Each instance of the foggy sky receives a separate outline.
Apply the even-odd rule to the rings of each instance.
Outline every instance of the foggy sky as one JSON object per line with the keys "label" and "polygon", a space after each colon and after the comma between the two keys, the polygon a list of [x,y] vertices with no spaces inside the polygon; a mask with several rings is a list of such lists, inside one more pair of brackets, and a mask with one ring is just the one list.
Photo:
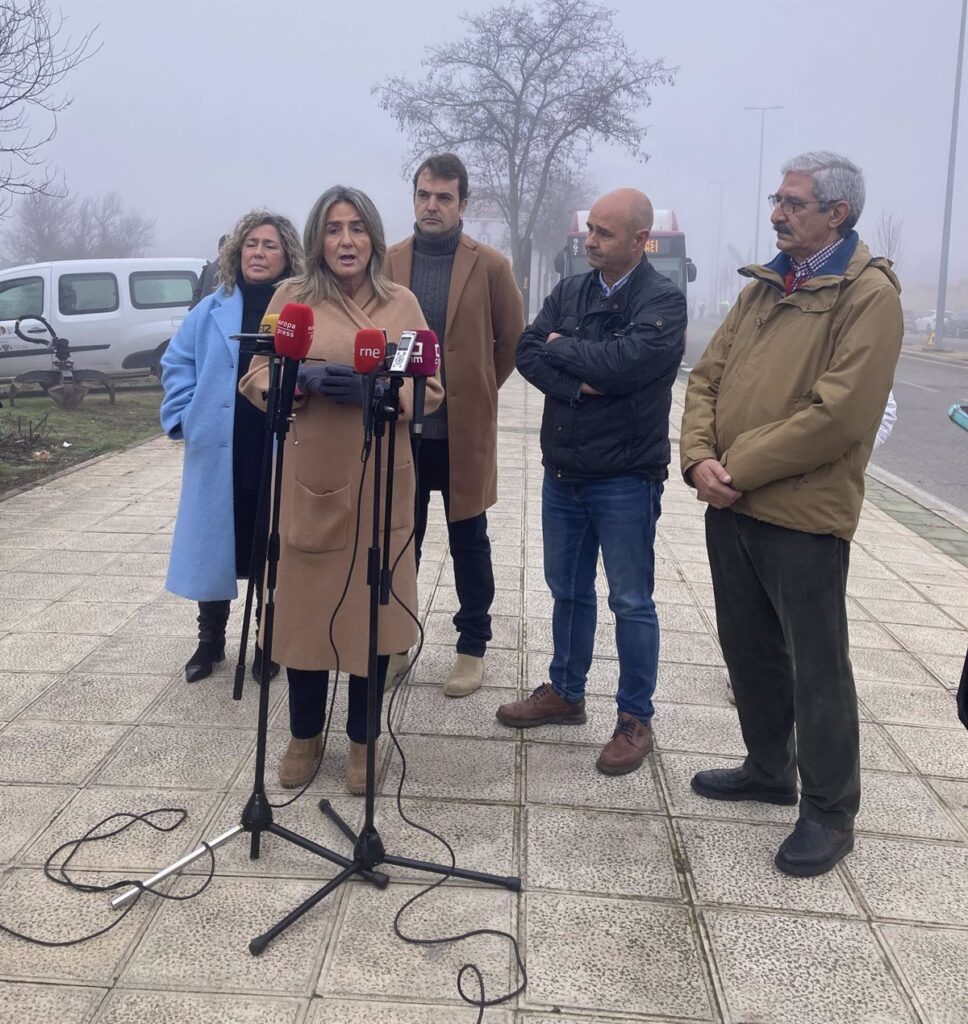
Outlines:
{"label": "foggy sky", "polygon": [[[219,234],[253,206],[266,205],[290,216],[301,230],[308,208],[323,189],[337,182],[359,186],[373,197],[384,218],[389,243],[405,236],[413,225],[409,186],[400,175],[406,143],[370,89],[388,74],[418,75],[425,47],[461,35],[460,13],[486,10],[492,0],[338,0],[59,0],[74,36],[99,23],[100,53],[70,75],[65,87],[75,98],[46,154],[65,174],[72,194],[86,195],[117,189],[127,204],[158,220],[153,254],[208,256]],[[829,148],[847,155],[866,171],[867,205],[857,230],[870,241],[881,209],[904,219],[904,251],[899,268],[902,283],[928,285],[937,279],[960,0],[833,0],[800,5],[774,0],[607,0],[632,50],[680,67],[675,87],[658,87],[641,119],[650,126],[646,147],[652,158],[644,167],[605,145],[596,150],[589,169],[601,191],[632,184],[648,192],[657,207],[676,209],[698,269],[697,294],[709,294],[719,192],[712,179],[726,179],[722,238],[746,253],[753,245],[755,202],[761,202],[760,259],[774,252],[765,196],[779,185],[782,160],[808,149]],[[968,277],[964,192],[968,179],[968,104],[963,101],[961,145],[951,247],[951,280]],[[762,196],[756,196],[760,116],[742,107],[782,103],[786,109],[767,114]]]}

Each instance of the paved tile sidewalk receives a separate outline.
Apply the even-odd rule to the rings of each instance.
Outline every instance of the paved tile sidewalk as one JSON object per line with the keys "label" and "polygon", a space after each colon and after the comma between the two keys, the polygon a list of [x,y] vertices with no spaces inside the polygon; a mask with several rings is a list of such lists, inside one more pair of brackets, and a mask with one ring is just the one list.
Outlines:
{"label": "paved tile sidewalk", "polygon": [[[823,879],[794,880],[775,871],[771,856],[794,820],[796,809],[704,801],[687,784],[695,769],[737,761],[743,749],[715,635],[700,506],[675,476],[667,488],[657,544],[657,602],[664,632],[656,717],[657,755],[634,776],[606,779],[593,769],[597,748],[611,732],[618,665],[604,585],[587,725],[519,735],[496,724],[493,708],[545,680],[550,647],[550,605],[541,568],[539,396],[515,377],[502,394],[499,503],[489,514],[498,588],[485,689],[461,701],[445,700],[437,687],[449,663],[456,598],[439,504],[427,535],[419,589],[428,640],[411,684],[399,692],[394,716],[409,760],[407,812],[450,838],[462,866],[523,876],[521,895],[452,882],[408,913],[408,930],[426,936],[482,927],[513,930],[527,959],[530,986],[516,1004],[486,1011],[487,1022],[768,1022],[772,1024],[957,1024],[968,1021],[968,735],[957,722],[953,694],[968,640],[968,569],[887,513],[868,503],[853,550],[849,585],[853,656],[861,704],[864,793],[856,852]],[[232,703],[230,666],[194,687],[184,685],[181,667],[194,647],[194,607],[164,592],[162,584],[179,487],[181,449],[160,439],[104,460],[0,504],[0,922],[54,939],[79,934],[114,920],[106,897],[72,893],[43,879],[42,862],[55,847],[113,811],[185,806],[189,820],[173,834],[129,832],[114,843],[85,848],[75,862],[85,882],[146,875],[236,822],[251,782],[256,693]],[[489,996],[505,990],[514,977],[508,943],[490,938],[438,949],[407,947],[392,934],[393,914],[424,880],[396,870],[386,892],[353,882],[328,898],[255,959],[246,943],[333,875],[329,866],[267,836],[262,860],[251,862],[242,838],[218,850],[216,880],[198,899],[179,903],[144,898],[118,928],[100,940],[66,950],[45,950],[0,936],[0,1023],[460,1024],[477,1016],[456,994],[456,971],[470,959],[482,967]],[[363,807],[341,790],[346,741],[337,727],[329,755],[309,796],[276,816],[279,823],[344,851],[346,846],[315,808],[324,793],[355,823]],[[437,861],[443,851],[399,823],[392,801],[400,768],[396,759],[385,767],[377,823],[390,850]],[[272,688],[269,781],[287,734],[283,684]],[[169,886],[174,894],[190,893],[205,877],[202,861]],[[672,423],[682,415],[679,388]]]}

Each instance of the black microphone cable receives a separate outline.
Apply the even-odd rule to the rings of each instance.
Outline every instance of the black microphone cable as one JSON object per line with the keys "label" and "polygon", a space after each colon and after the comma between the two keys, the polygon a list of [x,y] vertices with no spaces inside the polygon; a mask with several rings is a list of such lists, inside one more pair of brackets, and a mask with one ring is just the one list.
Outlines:
{"label": "black microphone cable", "polygon": [[[0,923],[0,932],[34,945],[49,948],[71,947],[96,939],[117,927],[134,908],[144,894],[149,892],[163,899],[178,902],[185,902],[198,896],[208,888],[214,878],[216,867],[215,850],[203,840],[198,844],[206,848],[209,858],[208,873],[202,883],[191,893],[176,895],[145,885],[140,879],[122,879],[104,886],[77,882],[69,875],[67,870],[78,851],[86,844],[111,839],[139,822],[159,832],[171,833],[188,819],[189,811],[182,807],[163,807],[142,812],[119,811],[97,822],[81,837],[68,840],[56,848],[45,861],[44,874],[50,881],[81,893],[106,893],[121,889],[137,888],[138,893],[122,911],[105,927],[72,939],[52,940],[37,937]],[[361,455],[362,469],[357,498],[357,510],[352,559],[342,593],[330,619],[329,638],[336,654],[336,665],[319,761],[311,779],[289,800],[279,804],[269,803],[273,809],[287,808],[302,797],[315,781],[325,754],[337,691],[340,671],[340,657],[333,633],[335,619],[347,595],[358,555],[363,491],[369,459],[369,447]],[[152,819],[159,815],[175,815],[177,819],[169,823],[157,823]],[[118,819],[126,819],[124,824],[105,832],[98,831]],[[69,853],[57,869],[53,867],[55,860],[69,848]]]}
{"label": "black microphone cable", "polygon": [[[44,865],[44,875],[52,882],[82,893],[106,893],[122,888],[137,888],[139,892],[116,918],[103,928],[76,938],[60,940],[45,939],[22,932],[0,922],[0,932],[33,945],[49,948],[61,948],[74,946],[96,939],[117,927],[134,908],[144,894],[150,892],[163,899],[183,903],[198,896],[211,884],[215,873],[215,851],[204,841],[200,844],[207,849],[209,856],[209,868],[207,876],[196,890],[190,893],[177,895],[146,886],[142,881],[135,879],[122,879],[106,885],[96,885],[77,882],[68,873],[67,869],[74,857],[84,844],[108,839],[120,834],[139,821],[158,832],[172,832],[188,818],[188,809],[177,807],[164,807],[140,813],[124,811],[111,814],[93,826],[81,837],[66,841],[50,854]],[[167,824],[153,822],[152,815],[175,814],[177,819]],[[109,831],[99,832],[102,827],[110,824],[117,819],[128,819],[125,823]],[[55,870],[53,864],[60,854],[70,848],[70,852]]]}
{"label": "black microphone cable", "polygon": [[[393,923],[394,933],[403,941],[412,945],[429,947],[455,944],[475,937],[490,936],[506,939],[513,950],[521,982],[514,990],[492,999],[487,999],[483,975],[479,967],[473,961],[463,964],[457,974],[457,990],[462,1000],[478,1009],[477,1024],[482,1024],[485,1008],[504,1004],[517,997],[526,989],[528,981],[526,968],[516,936],[506,931],[488,928],[474,929],[457,935],[423,938],[407,934],[401,922],[406,911],[453,877],[453,871],[456,867],[456,854],[449,842],[439,833],[409,817],[403,807],[403,792],[407,771],[406,757],[392,724],[393,709],[398,694],[405,686],[402,681],[391,695],[387,713],[387,730],[401,761],[401,773],[396,794],[396,805],[399,816],[408,826],[438,841],[446,851],[450,862],[448,872],[426,886],[405,902],[396,913]],[[393,587],[393,578],[398,564],[414,540],[416,529],[416,514],[414,527],[392,565],[390,590],[394,599],[418,627],[419,635],[417,651],[404,674],[405,679],[419,658],[424,642],[424,631],[419,619],[400,597]],[[466,974],[474,974],[479,994],[473,998],[463,989]],[[419,441],[413,455],[415,495],[419,495]]]}

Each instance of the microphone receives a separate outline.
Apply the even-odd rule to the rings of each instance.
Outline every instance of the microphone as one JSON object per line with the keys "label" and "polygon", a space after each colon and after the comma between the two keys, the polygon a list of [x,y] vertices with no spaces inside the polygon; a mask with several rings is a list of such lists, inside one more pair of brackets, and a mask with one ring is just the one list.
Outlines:
{"label": "microphone", "polygon": [[297,303],[287,303],[278,315],[274,339],[274,351],[283,358],[283,370],[277,410],[277,431],[287,422],[291,414],[299,363],[307,356],[313,342],[314,330],[314,315],[311,306]]}
{"label": "microphone", "polygon": [[279,316],[277,313],[265,313],[260,323],[258,333],[242,333],[230,335],[231,339],[240,341],[240,353],[244,355],[268,355],[274,351],[274,337]]}
{"label": "microphone", "polygon": [[376,374],[383,367],[386,348],[386,334],[381,328],[365,328],[357,331],[354,342],[354,371],[364,376],[364,393],[362,408],[365,442],[369,444],[372,434],[373,393]]}
{"label": "microphone", "polygon": [[409,361],[409,371],[414,379],[414,392],[412,422],[412,433],[418,441],[422,437],[426,386],[426,378],[435,376],[438,371],[440,362],[440,352],[438,339],[434,331],[426,329],[415,332],[415,339]]}
{"label": "microphone", "polygon": [[361,374],[369,374],[383,366],[386,347],[386,340],[384,332],[377,328],[368,328],[357,331],[354,344],[354,371]]}
{"label": "microphone", "polygon": [[287,303],[277,317],[274,339],[276,353],[289,359],[300,361],[306,358],[312,345],[314,334],[314,316],[311,306],[298,303]]}

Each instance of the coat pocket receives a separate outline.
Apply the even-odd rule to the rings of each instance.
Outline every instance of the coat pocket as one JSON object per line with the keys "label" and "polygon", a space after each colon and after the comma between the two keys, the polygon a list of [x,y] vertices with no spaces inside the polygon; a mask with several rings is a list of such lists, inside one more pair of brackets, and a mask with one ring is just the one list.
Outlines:
{"label": "coat pocket", "polygon": [[293,483],[292,500],[288,531],[288,543],[294,549],[309,553],[319,553],[341,550],[346,547],[350,515],[351,497],[349,484],[337,490],[318,495],[296,480]]}

